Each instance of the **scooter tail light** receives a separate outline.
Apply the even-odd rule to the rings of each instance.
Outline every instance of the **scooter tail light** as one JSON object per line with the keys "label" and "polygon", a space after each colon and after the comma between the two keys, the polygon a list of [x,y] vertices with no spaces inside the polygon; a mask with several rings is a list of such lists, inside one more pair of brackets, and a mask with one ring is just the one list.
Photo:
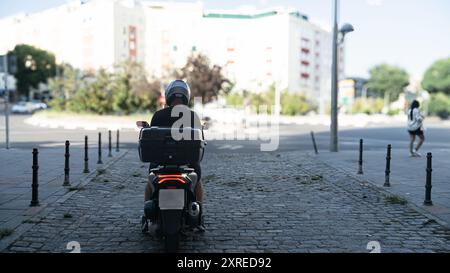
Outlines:
{"label": "scooter tail light", "polygon": [[186,184],[186,181],[184,179],[177,177],[166,177],[168,178],[163,178],[157,182],[159,183],[157,184],[161,184],[168,181],[177,181],[181,183],[182,184]]}

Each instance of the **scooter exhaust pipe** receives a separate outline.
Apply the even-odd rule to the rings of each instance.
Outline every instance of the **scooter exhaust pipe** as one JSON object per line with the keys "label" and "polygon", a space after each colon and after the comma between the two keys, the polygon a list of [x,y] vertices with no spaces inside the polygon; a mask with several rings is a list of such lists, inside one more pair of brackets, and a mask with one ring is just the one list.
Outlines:
{"label": "scooter exhaust pipe", "polygon": [[192,226],[194,226],[198,225],[200,219],[201,211],[201,207],[199,203],[197,202],[191,202],[188,207],[188,213],[189,215],[188,220],[188,224]]}

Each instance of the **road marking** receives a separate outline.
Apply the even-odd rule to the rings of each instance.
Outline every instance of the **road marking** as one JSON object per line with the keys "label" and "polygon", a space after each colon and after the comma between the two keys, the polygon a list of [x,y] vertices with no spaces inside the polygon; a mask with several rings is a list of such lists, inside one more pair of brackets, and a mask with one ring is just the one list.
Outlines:
{"label": "road marking", "polygon": [[243,148],[243,146],[241,145],[238,145],[234,146],[229,149],[234,150],[235,150]]}
{"label": "road marking", "polygon": [[241,145],[234,145],[226,144],[224,145],[217,146],[216,145],[217,149],[223,150],[224,149],[235,150],[243,148],[243,146]]}
{"label": "road marking", "polygon": [[226,149],[230,149],[228,148],[232,146],[228,144],[224,145],[217,146],[217,149],[221,149],[219,150]]}
{"label": "road marking", "polygon": [[[51,143],[41,144],[38,146],[43,147],[58,147],[65,146],[65,142],[63,143]],[[72,142],[71,141],[70,146],[80,146],[84,145],[84,142]]]}

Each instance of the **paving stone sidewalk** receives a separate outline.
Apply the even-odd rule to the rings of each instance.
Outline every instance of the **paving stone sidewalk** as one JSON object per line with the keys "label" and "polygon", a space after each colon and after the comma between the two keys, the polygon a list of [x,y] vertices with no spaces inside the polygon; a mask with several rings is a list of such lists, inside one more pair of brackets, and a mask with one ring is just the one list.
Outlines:
{"label": "paving stone sidewalk", "polygon": [[[31,149],[0,149],[0,162],[2,163],[0,167],[0,230],[2,234],[13,229],[16,235],[21,232],[20,226],[30,218],[66,194],[72,186],[75,186],[88,178],[95,173],[96,168],[103,168],[122,155],[124,153],[113,151],[112,153],[113,157],[108,157],[108,151],[103,149],[103,164],[96,164],[97,160],[97,150],[92,148],[89,151],[89,164],[90,174],[83,173],[84,165],[84,148],[80,148],[84,143],[71,143],[70,154],[70,186],[63,187],[64,175],[64,144],[53,147],[43,147],[39,148],[39,171],[38,175],[39,193],[39,200],[40,206],[36,207],[30,207],[31,196],[32,172],[32,156]],[[0,240],[0,251],[4,246],[4,240]]]}
{"label": "paving stone sidewalk", "polygon": [[[321,152],[318,157],[323,161],[332,166],[343,170],[356,176],[360,179],[368,181],[382,189],[401,196],[421,209],[433,215],[450,227],[450,185],[449,181],[450,175],[450,159],[448,156],[450,150],[447,148],[427,148],[421,158],[413,158],[409,157],[408,151],[402,147],[392,149],[390,181],[391,187],[383,187],[385,182],[386,150],[380,149],[373,149],[365,150],[363,156],[363,175],[357,175],[358,165],[358,150],[352,151],[342,151],[338,153]],[[426,177],[426,166],[427,162],[426,153],[428,151],[433,153],[432,180],[432,196],[433,206],[424,206]]]}
{"label": "paving stone sidewalk", "polygon": [[[382,252],[450,252],[450,231],[424,216],[408,205],[398,204],[397,198],[390,199],[370,184],[362,182],[342,171],[333,168],[315,158],[299,152],[284,153],[224,154],[206,154],[203,165],[206,196],[205,203],[207,232],[203,234],[188,234],[181,244],[181,252],[369,252],[366,245],[373,240],[380,243]],[[30,220],[31,228],[8,246],[5,252],[70,252],[66,249],[68,242],[78,241],[82,252],[162,252],[164,243],[150,235],[140,233],[139,220],[143,204],[143,191],[146,180],[147,164],[140,163],[136,151],[131,150],[104,173],[100,173],[90,182],[68,197],[50,206]]]}

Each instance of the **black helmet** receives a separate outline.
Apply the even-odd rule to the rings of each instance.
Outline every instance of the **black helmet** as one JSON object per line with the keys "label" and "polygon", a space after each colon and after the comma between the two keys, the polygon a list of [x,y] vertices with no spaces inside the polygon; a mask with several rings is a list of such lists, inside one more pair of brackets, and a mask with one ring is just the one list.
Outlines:
{"label": "black helmet", "polygon": [[185,81],[181,80],[173,80],[166,88],[165,95],[166,103],[167,105],[171,105],[171,104],[175,98],[180,98],[182,99],[184,104],[188,105],[190,98],[190,90],[189,86]]}

